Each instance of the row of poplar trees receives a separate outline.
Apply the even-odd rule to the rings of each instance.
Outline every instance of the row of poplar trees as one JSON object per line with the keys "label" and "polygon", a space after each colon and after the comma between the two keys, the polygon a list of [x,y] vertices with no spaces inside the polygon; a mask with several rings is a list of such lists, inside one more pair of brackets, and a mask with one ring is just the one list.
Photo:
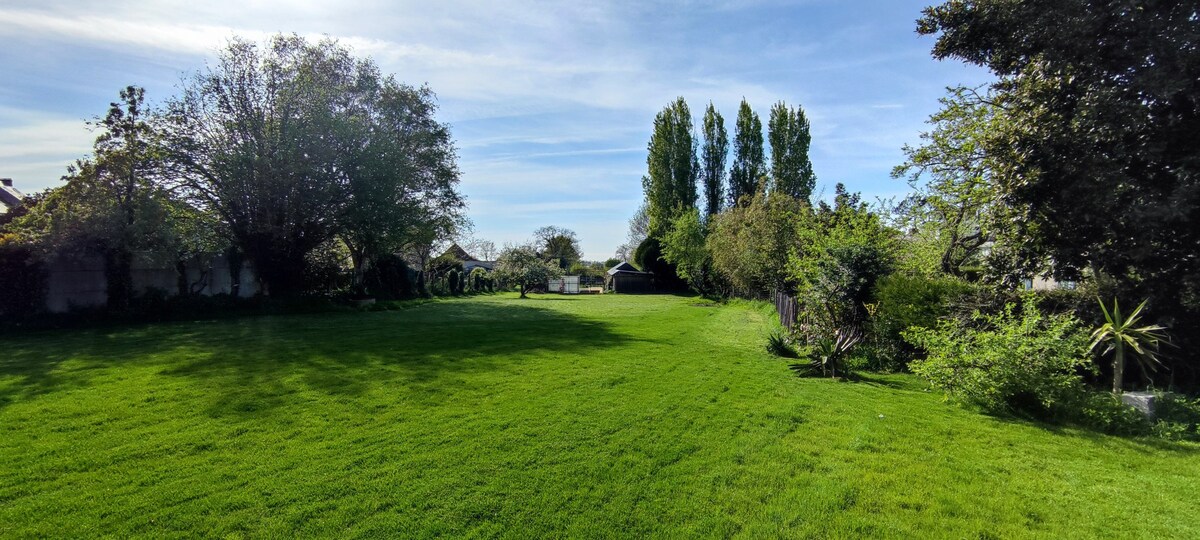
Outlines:
{"label": "row of poplar trees", "polygon": [[[679,97],[657,114],[648,148],[648,174],[643,178],[650,239],[661,239],[675,217],[694,208],[701,208],[706,222],[729,206],[748,203],[748,199],[761,192],[783,193],[808,202],[815,186],[815,177],[809,155],[811,139],[809,121],[803,109],[778,102],[770,110],[766,139],[770,145],[769,157],[765,147],[762,121],[745,100],[740,103],[734,131],[732,163],[727,166],[730,150],[730,143],[723,116],[710,101],[701,122],[701,138],[696,135],[690,110],[684,98]],[[704,202],[700,207],[698,185],[703,189]]]}

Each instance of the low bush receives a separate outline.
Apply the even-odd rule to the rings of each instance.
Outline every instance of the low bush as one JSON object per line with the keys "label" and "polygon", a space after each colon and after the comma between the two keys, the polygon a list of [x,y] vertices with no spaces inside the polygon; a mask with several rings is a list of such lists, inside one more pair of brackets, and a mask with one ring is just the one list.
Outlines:
{"label": "low bush", "polygon": [[903,338],[902,333],[911,327],[931,329],[937,326],[939,319],[950,314],[950,304],[973,289],[973,284],[951,277],[932,277],[895,274],[880,279],[876,286],[875,302],[868,325],[870,333],[869,343],[868,368],[879,371],[900,371],[906,369],[909,362],[924,355],[924,351]]}
{"label": "low bush", "polygon": [[44,266],[31,247],[23,243],[14,235],[0,233],[0,276],[4,277],[0,281],[0,317],[20,318],[38,312],[43,308],[47,286],[47,274]]}
{"label": "low bush", "polygon": [[997,315],[977,314],[970,325],[958,319],[944,319],[933,329],[914,327],[902,333],[906,340],[928,351],[928,358],[910,363],[911,370],[955,398],[978,405],[987,411],[1025,414],[1041,418],[1070,416],[1072,403],[1084,388],[1080,372],[1093,367],[1087,354],[1088,334],[1074,317],[1069,315],[1044,315],[1039,311],[1036,299],[1027,294],[1019,311],[1011,302]]}
{"label": "low bush", "polygon": [[778,331],[771,333],[768,337],[766,348],[768,352],[776,356],[787,358],[797,358],[798,354],[785,333]]}
{"label": "low bush", "polygon": [[410,299],[417,295],[413,282],[412,273],[407,264],[401,257],[389,254],[378,258],[368,270],[364,280],[367,285],[367,290],[376,298],[382,300],[389,300]]}
{"label": "low bush", "polygon": [[1159,437],[1172,440],[1187,440],[1200,441],[1200,398],[1192,399],[1176,394],[1160,394],[1157,399],[1155,411],[1156,417],[1153,427],[1153,434]]}

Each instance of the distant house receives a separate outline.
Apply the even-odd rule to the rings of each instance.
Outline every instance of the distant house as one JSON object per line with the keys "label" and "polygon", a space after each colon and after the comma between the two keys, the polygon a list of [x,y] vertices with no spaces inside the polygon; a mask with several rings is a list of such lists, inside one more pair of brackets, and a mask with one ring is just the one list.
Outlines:
{"label": "distant house", "polygon": [[0,214],[7,213],[12,210],[23,204],[24,194],[13,187],[13,180],[9,178],[2,178],[0,181]]}
{"label": "distant house", "polygon": [[488,271],[492,271],[496,261],[485,261],[479,260],[472,256],[456,243],[453,243],[442,255],[442,257],[452,257],[463,262],[464,272],[470,273],[475,268],[482,268]]}
{"label": "distant house", "polygon": [[653,274],[649,272],[642,272],[628,262],[623,262],[607,270],[607,288],[613,292],[622,293],[647,293],[654,292],[653,281]]}

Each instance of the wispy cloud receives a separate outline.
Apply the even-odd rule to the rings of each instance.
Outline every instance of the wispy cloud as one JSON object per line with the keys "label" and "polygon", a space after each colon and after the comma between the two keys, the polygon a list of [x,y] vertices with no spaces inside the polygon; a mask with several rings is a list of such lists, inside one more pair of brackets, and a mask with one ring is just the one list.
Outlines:
{"label": "wispy cloud", "polygon": [[[644,150],[655,112],[678,95],[687,98],[697,119],[710,100],[724,113],[731,134],[737,105],[745,97],[765,119],[769,105],[780,100],[805,106],[813,125],[813,162],[823,184],[840,180],[868,194],[895,190],[886,172],[901,158],[899,146],[915,139],[945,85],[981,81],[980,72],[928,59],[928,44],[913,37],[912,22],[926,1],[901,0],[862,5],[824,0],[765,0],[621,1],[592,3],[381,0],[318,1],[170,0],[110,0],[106,2],[10,0],[0,7],[0,32],[10,49],[0,60],[0,73],[21,73],[0,89],[0,173],[37,188],[54,184],[69,161],[88,152],[92,138],[80,119],[102,113],[113,91],[137,74],[153,99],[171,94],[179,73],[197,70],[233,35],[260,41],[277,32],[294,32],[307,37],[333,36],[407,83],[427,83],[439,96],[443,121],[451,122],[462,158],[463,183],[479,235],[500,241],[524,239],[536,225],[576,226],[589,253],[600,259],[624,240],[625,221],[637,206],[645,167]],[[24,117],[8,110],[29,108]]]}

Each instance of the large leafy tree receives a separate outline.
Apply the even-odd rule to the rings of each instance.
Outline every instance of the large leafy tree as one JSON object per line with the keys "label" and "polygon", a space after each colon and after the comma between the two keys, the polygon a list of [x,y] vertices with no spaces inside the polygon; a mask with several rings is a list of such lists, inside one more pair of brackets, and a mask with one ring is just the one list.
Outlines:
{"label": "large leafy tree", "polygon": [[552,226],[546,226],[538,229],[534,232],[535,244],[543,258],[555,264],[561,269],[566,270],[581,260],[583,253],[576,233],[569,229]]}
{"label": "large leafy tree", "polygon": [[[412,247],[414,243],[427,237],[449,237],[459,229],[464,201],[455,188],[459,180],[455,150],[448,126],[435,120],[436,105],[432,91],[426,87],[416,88],[398,83],[392,77],[380,78],[377,90],[362,93],[357,109],[345,119],[343,130],[351,144],[345,144],[342,156],[346,174],[348,198],[338,221],[338,235],[349,248],[357,284],[377,259]],[[364,79],[370,81],[371,71],[366,71]]]}
{"label": "large leafy tree", "polygon": [[744,204],[731,207],[717,217],[712,226],[707,239],[707,245],[714,269],[726,279],[737,294],[753,297],[764,297],[776,290],[790,290],[794,281],[788,267],[789,257],[803,248],[802,230],[811,227],[812,213],[809,207],[794,197],[759,192],[743,200]]}
{"label": "large leafy tree", "polygon": [[771,158],[772,188],[780,192],[802,200],[808,201],[815,186],[815,176],[809,154],[811,142],[810,124],[802,107],[788,107],[782,100],[772,107],[768,123],[768,137],[771,147]]}
{"label": "large leafy tree", "polygon": [[948,2],[926,9],[918,24],[918,32],[938,36],[932,53],[938,58],[955,58],[988,68],[997,76],[990,100],[1008,119],[985,140],[985,151],[994,161],[993,180],[1006,213],[1004,219],[1032,249],[1023,256],[1052,260],[1060,274],[1089,268],[1117,279],[1130,294],[1150,297],[1152,310],[1175,319],[1169,326],[1180,327],[1200,321],[1200,196],[1200,160],[1196,151],[1200,120],[1200,6],[1196,2],[1077,0],[979,0]]}
{"label": "large leafy tree", "polygon": [[526,298],[529,290],[539,285],[545,285],[549,279],[556,278],[562,276],[562,270],[558,264],[543,259],[534,245],[508,247],[502,251],[497,261],[495,268],[498,277],[511,285],[518,285],[520,293],[520,298]]}
{"label": "large leafy tree", "polygon": [[758,115],[754,113],[744,98],[740,104],[735,126],[734,143],[734,157],[729,177],[729,196],[731,205],[743,204],[748,205],[751,201],[743,197],[752,196],[757,191],[762,177],[766,171],[762,123]]}
{"label": "large leafy tree", "polygon": [[643,185],[646,196],[650,235],[657,238],[664,234],[675,216],[696,205],[697,197],[696,183],[699,172],[699,165],[696,155],[696,142],[690,110],[684,98],[679,97],[655,116],[653,133],[648,145],[648,175],[643,178]]}
{"label": "large leafy tree", "polygon": [[108,307],[115,309],[126,308],[133,296],[132,263],[137,252],[161,250],[172,243],[167,216],[165,194],[154,186],[153,178],[157,171],[159,157],[154,132],[147,120],[143,89],[131,85],[120,91],[120,101],[112,103],[105,117],[90,124],[100,132],[94,143],[93,155],[69,166],[64,185],[54,190],[13,224],[51,255],[95,255],[103,259]]}
{"label": "large leafy tree", "polygon": [[720,212],[724,204],[726,167],[729,143],[723,117],[710,102],[706,109],[703,121],[703,133],[704,137],[701,155],[701,169],[700,176],[704,191],[705,201],[705,211],[704,216],[705,222]]}
{"label": "large leafy tree", "polygon": [[907,161],[893,170],[893,178],[906,177],[914,191],[900,206],[901,225],[913,240],[934,249],[933,271],[958,276],[963,274],[965,265],[979,262],[985,244],[994,238],[992,218],[995,192],[991,179],[992,166],[985,148],[986,138],[993,132],[1003,128],[1004,115],[985,97],[981,97],[975,89],[957,88],[951,91],[951,95],[941,99],[942,109],[931,117],[932,130],[921,134],[922,145],[918,147],[904,146]]}
{"label": "large leafy tree", "polygon": [[661,242],[662,259],[675,266],[675,271],[679,277],[684,279],[695,290],[701,293],[707,293],[708,277],[711,267],[711,259],[706,248],[706,229],[697,209],[691,209],[674,218],[670,229]]}
{"label": "large leafy tree", "polygon": [[369,63],[355,60],[346,49],[327,39],[314,44],[297,36],[275,36],[264,48],[235,37],[220,54],[215,64],[186,80],[181,95],[169,101],[163,124],[174,186],[198,205],[220,215],[234,241],[245,254],[272,296],[296,294],[303,288],[307,256],[313,249],[335,237],[347,203],[348,170],[344,165],[344,157],[356,140],[344,120],[360,109],[363,93],[373,88],[369,81],[374,71]]}

